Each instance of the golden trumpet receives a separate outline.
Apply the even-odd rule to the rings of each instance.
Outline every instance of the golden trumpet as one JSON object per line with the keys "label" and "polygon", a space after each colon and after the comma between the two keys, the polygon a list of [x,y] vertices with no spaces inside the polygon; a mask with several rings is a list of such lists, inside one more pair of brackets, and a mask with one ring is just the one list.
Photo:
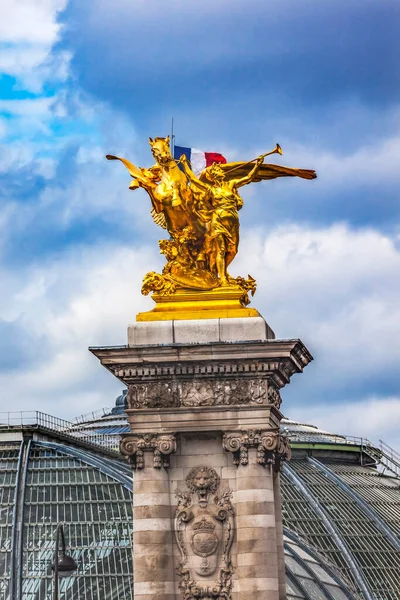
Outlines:
{"label": "golden trumpet", "polygon": [[[277,153],[281,155],[283,154],[281,146],[277,143],[275,149],[269,152],[262,155],[261,156],[265,157],[272,154]],[[256,160],[255,158],[254,160]],[[251,162],[253,162],[252,160]]]}
{"label": "golden trumpet", "polygon": [[269,155],[271,155],[275,153],[277,153],[281,155],[283,154],[281,146],[277,143],[274,149],[274,150],[271,151],[261,155],[258,157],[249,161],[246,163],[241,163],[240,165],[236,165],[230,169],[225,170],[224,169],[225,173],[230,173],[242,167],[247,164],[251,164],[251,163],[256,161],[259,158],[264,158]]}

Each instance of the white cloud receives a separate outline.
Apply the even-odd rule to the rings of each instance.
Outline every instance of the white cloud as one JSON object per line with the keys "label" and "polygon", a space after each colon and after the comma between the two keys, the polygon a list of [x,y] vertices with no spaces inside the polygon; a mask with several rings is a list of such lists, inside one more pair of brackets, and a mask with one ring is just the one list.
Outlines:
{"label": "white cloud", "polygon": [[67,4],[67,0],[9,0],[0,4],[0,40],[4,42],[16,43],[17,42],[22,43],[53,44],[58,38],[60,26],[56,21],[58,13],[64,10]]}
{"label": "white cloud", "polygon": [[[262,314],[280,337],[301,337],[314,354],[316,362],[302,375],[301,396],[294,404],[283,405],[284,412],[292,418],[309,421],[336,432],[387,439],[394,445],[393,434],[400,424],[396,397],[371,398],[379,395],[379,380],[386,372],[390,381],[395,381],[400,355],[398,340],[400,334],[399,281],[400,255],[392,239],[373,230],[353,231],[341,224],[325,229],[292,227],[277,229],[267,236],[261,232],[244,231],[241,252],[231,271],[245,275],[249,272],[258,279],[259,289],[252,303]],[[39,358],[0,376],[1,402],[4,411],[10,406],[10,398],[18,410],[35,409],[68,417],[111,404],[121,387],[87,352],[88,345],[116,345],[126,343],[126,328],[138,311],[150,309],[153,301],[140,295],[141,280],[145,272],[159,268],[160,261],[157,246],[138,248],[103,245],[75,250],[40,266],[14,271],[3,269],[1,276],[4,291],[0,299],[0,310],[3,320],[17,323],[37,350]],[[367,379],[371,382],[355,404],[350,390],[355,381]],[[338,390],[336,401],[324,408],[324,395],[333,388]],[[305,400],[311,390],[319,393],[318,402],[308,406]],[[296,391],[296,377],[291,388]]]}
{"label": "white cloud", "polygon": [[369,438],[375,445],[381,439],[400,452],[399,426],[400,422],[400,397],[369,397],[360,403],[353,403],[350,398],[346,403],[333,404],[326,405],[322,404],[311,406],[301,403],[297,408],[295,418],[300,421],[314,424],[327,431],[334,433],[346,434],[350,436]]}
{"label": "white cloud", "polygon": [[[373,395],[382,395],[380,388],[384,385],[390,385],[392,389],[399,389],[398,378],[400,355],[399,339],[400,335],[400,253],[396,245],[397,240],[371,229],[354,231],[343,224],[323,229],[283,227],[266,236],[261,232],[245,231],[240,257],[232,270],[236,274],[251,274],[257,278],[259,287],[252,303],[263,315],[279,337],[293,338],[300,337],[312,351],[315,361],[302,376],[301,385],[295,378],[287,393],[289,401],[283,409],[290,417],[302,419],[302,408],[305,404],[304,397],[311,396],[321,407],[327,401],[333,414],[337,405],[346,402],[351,407],[356,399],[360,411]],[[392,432],[400,428],[399,412],[394,411],[388,424],[381,419],[371,419],[369,424],[372,437],[392,437]],[[344,417],[339,416],[336,429],[339,434],[349,424]],[[312,424],[314,407],[310,406],[308,414]],[[296,385],[302,394],[296,397]],[[354,422],[355,429],[361,422],[361,416],[358,423]],[[351,425],[346,432],[352,434]]]}
{"label": "white cloud", "polygon": [[309,145],[305,147],[294,140],[288,140],[284,146],[284,157],[278,160],[278,164],[294,164],[301,167],[310,168],[306,166],[311,164],[318,174],[318,185],[333,186],[337,188],[362,183],[366,184],[370,183],[399,182],[398,156],[400,151],[399,118],[398,109],[394,116],[392,135],[372,144],[363,146],[347,154],[330,151],[323,147]]}
{"label": "white cloud", "polygon": [[40,357],[38,361],[34,360],[18,369],[0,373],[1,410],[36,410],[67,417],[112,404],[122,386],[103,370],[86,348],[90,345],[117,345],[126,343],[126,329],[128,324],[134,321],[137,312],[152,308],[153,303],[139,294],[142,277],[157,259],[156,254],[144,248],[139,251],[128,248],[103,247],[90,250],[78,249],[47,265],[24,270],[18,273],[4,270],[1,276],[6,293],[0,304],[3,321],[17,323]]}
{"label": "white cloud", "polygon": [[259,288],[253,302],[255,306],[263,306],[265,316],[280,337],[304,336],[312,346],[320,351],[332,370],[340,368],[341,374],[353,372],[355,376],[367,369],[388,364],[395,365],[400,358],[400,347],[397,342],[400,331],[400,281],[398,275],[400,268],[400,253],[396,247],[396,240],[373,229],[353,230],[345,225],[336,225],[325,229],[316,229],[293,226],[278,228],[266,237],[260,232],[245,232],[243,247],[234,268],[235,272],[245,274],[249,271],[259,281]]}
{"label": "white cloud", "polygon": [[43,117],[48,114],[48,112],[56,100],[52,97],[48,98],[40,98],[21,100],[0,100],[0,111],[6,114],[12,114],[19,116],[30,118],[37,117]]}
{"label": "white cloud", "polygon": [[17,78],[19,84],[25,88],[36,92],[40,91],[45,81],[51,77],[58,79],[65,79],[68,73],[70,57],[69,53],[61,51],[55,54],[51,53],[55,43],[59,40],[62,28],[58,20],[60,13],[67,7],[67,0],[10,0],[0,3],[0,41],[4,44],[0,58],[0,70],[4,73]]}

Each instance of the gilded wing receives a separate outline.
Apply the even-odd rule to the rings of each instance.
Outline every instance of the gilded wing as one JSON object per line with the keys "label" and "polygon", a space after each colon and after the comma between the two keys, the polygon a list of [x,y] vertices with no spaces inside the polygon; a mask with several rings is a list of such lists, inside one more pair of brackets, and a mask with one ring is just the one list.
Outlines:
{"label": "gilded wing", "polygon": [[132,178],[141,177],[141,172],[139,168],[134,165],[129,161],[126,159],[112,155],[106,155],[107,160],[118,160],[122,162],[127,169]]}
{"label": "gilded wing", "polygon": [[[314,170],[291,168],[273,164],[262,164],[259,169],[253,180],[255,182],[273,179],[280,177],[298,177],[310,180],[315,179],[317,176]],[[225,172],[225,180],[240,179],[247,176],[254,167],[254,162],[236,162],[234,163],[219,164],[219,167]],[[201,180],[207,179],[206,174],[206,169],[200,175]]]}
{"label": "gilded wing", "polygon": [[164,212],[161,212],[157,213],[153,206],[151,212],[151,216],[155,224],[160,226],[161,227],[166,230],[167,226],[165,217]]}
{"label": "gilded wing", "polygon": [[[122,162],[127,169],[129,173],[134,179],[130,185],[130,189],[136,189],[139,187],[138,178],[140,182],[143,178],[143,174],[141,170],[126,159],[112,155],[106,155],[107,160],[118,160]],[[163,212],[157,213],[153,205],[151,209],[151,216],[155,224],[163,228],[163,229],[167,229],[167,226],[165,216]]]}

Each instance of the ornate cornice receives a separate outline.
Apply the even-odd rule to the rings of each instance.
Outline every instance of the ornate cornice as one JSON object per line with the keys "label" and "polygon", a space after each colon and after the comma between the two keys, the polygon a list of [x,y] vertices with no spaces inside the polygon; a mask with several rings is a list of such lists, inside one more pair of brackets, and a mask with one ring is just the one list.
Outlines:
{"label": "ornate cornice", "polygon": [[222,443],[224,450],[231,452],[233,455],[233,461],[235,465],[247,465],[249,461],[248,452],[249,448],[257,448],[257,463],[263,466],[268,464],[272,464],[276,470],[280,470],[281,463],[285,460],[290,460],[291,456],[290,442],[287,437],[283,436],[277,431],[247,430],[248,431],[229,432],[224,434]]}
{"label": "ornate cornice", "polygon": [[230,378],[234,379],[240,377],[240,379],[253,378],[256,374],[260,377],[272,377],[278,387],[282,387],[288,383],[291,376],[296,370],[288,360],[273,361],[269,362],[241,359],[240,362],[230,361],[215,363],[210,361],[194,363],[185,363],[177,362],[165,364],[143,365],[112,364],[106,366],[115,376],[126,383],[149,383],[155,381],[169,381],[176,378],[182,381],[186,380],[211,378]]}
{"label": "ornate cornice", "polygon": [[174,435],[170,434],[161,434],[145,433],[136,435],[127,434],[122,436],[120,443],[120,451],[132,465],[133,469],[143,469],[145,465],[144,460],[144,452],[153,452],[153,467],[159,469],[162,467],[169,468],[169,456],[176,451],[176,439]]}

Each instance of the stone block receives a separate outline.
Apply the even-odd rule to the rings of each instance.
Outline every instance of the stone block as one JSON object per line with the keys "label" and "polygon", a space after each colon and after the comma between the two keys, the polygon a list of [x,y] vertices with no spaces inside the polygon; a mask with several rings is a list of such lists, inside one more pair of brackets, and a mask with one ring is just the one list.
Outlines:
{"label": "stone block", "polygon": [[213,432],[208,434],[203,434],[181,435],[181,451],[182,455],[211,455],[222,454],[222,435],[217,435]]}
{"label": "stone block", "polygon": [[155,593],[145,594],[141,594],[135,593],[134,597],[135,599],[136,600],[176,600],[176,595],[174,594],[160,594],[156,592]]}
{"label": "stone block", "polygon": [[133,540],[134,538],[134,545],[139,544],[145,545],[148,544],[156,544],[165,545],[169,547],[171,543],[171,531],[159,530],[154,530],[150,531],[134,531]]}
{"label": "stone block", "polygon": [[226,455],[220,454],[215,456],[211,455],[193,455],[176,457],[176,462],[174,456],[171,457],[171,465],[173,464],[174,467],[182,467],[189,470],[184,471],[184,478],[189,473],[190,468],[198,466],[206,466],[211,467],[217,470],[217,467],[227,467],[228,458],[230,458]]}
{"label": "stone block", "polygon": [[139,532],[145,532],[164,531],[169,532],[171,528],[171,520],[168,516],[168,518],[161,518],[139,519],[133,519],[133,529],[134,533]]}
{"label": "stone block", "polygon": [[[147,582],[149,579],[149,575],[151,576],[151,580],[155,582],[164,582],[165,580],[166,573],[165,569],[151,568],[151,575],[148,569],[144,569],[136,568],[135,564],[134,573],[134,580],[135,584],[141,582]],[[172,572],[172,567],[171,570]],[[135,596],[136,598],[136,593]]]}
{"label": "stone block", "polygon": [[194,343],[201,344],[199,343],[219,342],[219,319],[201,319],[199,320],[191,320],[173,321],[174,341],[176,343]]}
{"label": "stone block", "polygon": [[169,554],[164,552],[165,549],[163,544],[151,543],[144,544],[136,543],[135,546],[135,562],[138,558],[138,565],[144,569],[145,565],[158,564],[157,568],[162,568],[164,564],[160,561],[164,561],[166,565],[170,563],[168,561],[172,560]]}
{"label": "stone block", "polygon": [[259,514],[257,515],[247,515],[237,518],[237,525],[238,529],[243,528],[253,528],[255,529],[260,528],[264,533],[269,527],[275,529],[275,518],[274,514]]}
{"label": "stone block", "polygon": [[250,490],[263,489],[271,491],[272,485],[272,480],[268,480],[267,478],[261,476],[262,474],[258,477],[252,476],[247,477],[243,476],[237,478],[237,490]]}
{"label": "stone block", "polygon": [[256,552],[258,553],[240,554],[237,557],[237,566],[256,565],[265,565],[267,564],[275,567],[276,568],[278,564],[277,555],[276,553],[266,553]]}
{"label": "stone block", "polygon": [[[255,584],[253,589],[249,591],[240,591],[238,598],[241,600],[279,600],[279,592],[275,590],[258,590]],[[136,594],[134,599],[136,600]]]}
{"label": "stone block", "polygon": [[173,321],[157,321],[155,322],[138,322],[128,326],[128,346],[164,344],[173,344]]}
{"label": "stone block", "polygon": [[268,578],[277,578],[278,572],[276,563],[275,565],[265,563],[263,564],[241,566],[237,567],[237,576],[239,580],[245,579]]}
{"label": "stone block", "polygon": [[157,599],[163,598],[163,594],[169,594],[173,595],[175,590],[173,581],[158,582],[154,581],[149,581],[147,582],[140,582],[134,583],[134,594],[135,600],[139,594],[140,595],[156,594]]}
{"label": "stone block", "polygon": [[220,318],[220,342],[246,341],[263,340],[276,338],[274,333],[262,317],[249,317],[247,318]]}
{"label": "stone block", "polygon": [[222,468],[222,478],[224,479],[231,480],[231,479],[236,481],[237,470],[237,466],[230,466]]}
{"label": "stone block", "polygon": [[265,501],[269,502],[273,502],[274,499],[273,494],[273,490],[257,489],[247,489],[243,490],[238,490],[236,493],[236,502],[242,502],[246,503],[259,502]]}
{"label": "stone block", "polygon": [[237,516],[249,515],[268,514],[274,514],[274,503],[272,502],[262,501],[264,502],[240,503],[236,504],[235,511]]}
{"label": "stone block", "polygon": [[278,591],[278,581],[277,577],[270,578],[264,577],[255,577],[257,578],[249,579],[239,580],[239,588],[241,593],[248,591],[254,592],[269,591]]}
{"label": "stone block", "polygon": [[255,553],[273,553],[277,554],[276,543],[275,539],[267,539],[259,538],[257,539],[252,539],[237,541],[237,550],[238,554]]}
{"label": "stone block", "polygon": [[141,493],[141,494],[134,492],[133,501],[134,511],[137,506],[160,505],[169,505],[169,493]]}
{"label": "stone block", "polygon": [[136,506],[134,510],[134,520],[142,519],[163,518],[170,518],[170,510],[171,510],[169,505],[152,505],[150,506]]}
{"label": "stone block", "polygon": [[183,481],[184,477],[183,470],[183,468],[175,467],[171,467],[169,470],[169,480],[171,483]]}
{"label": "stone block", "polygon": [[139,481],[135,480],[135,493],[139,494],[148,493],[168,493],[168,481],[152,480]]}
{"label": "stone block", "polygon": [[272,540],[276,540],[276,533],[275,528],[271,527],[271,521],[268,526],[264,528],[258,527],[243,527],[238,526],[237,531],[237,541],[239,542],[247,540],[257,539]]}

